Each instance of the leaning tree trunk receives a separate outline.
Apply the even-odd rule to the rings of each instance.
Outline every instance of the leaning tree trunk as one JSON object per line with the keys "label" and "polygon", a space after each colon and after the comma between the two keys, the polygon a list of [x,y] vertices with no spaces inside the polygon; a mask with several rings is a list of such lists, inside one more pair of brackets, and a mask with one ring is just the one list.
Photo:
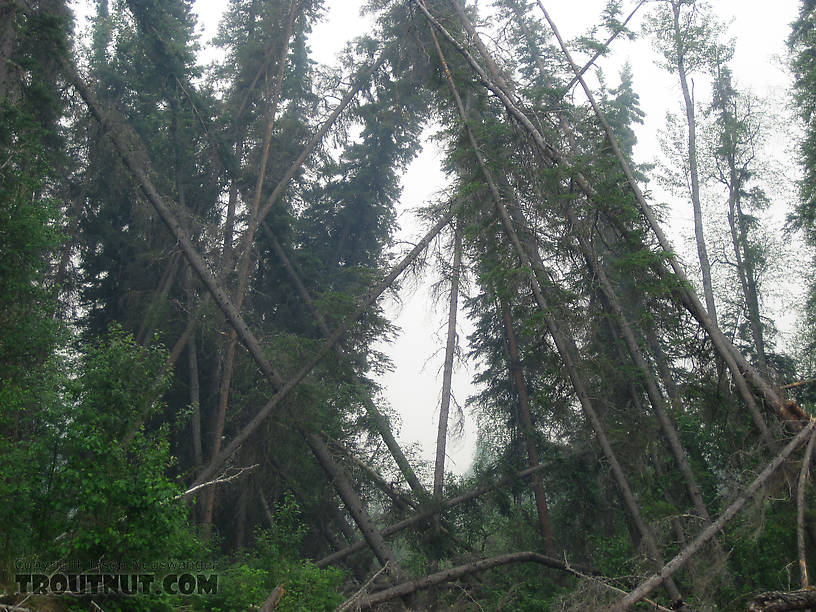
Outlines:
{"label": "leaning tree trunk", "polygon": [[[524,478],[552,466],[548,464],[540,464],[534,467],[528,468],[508,477],[503,478],[489,485],[481,485],[453,498],[446,498],[441,504],[441,508],[437,508],[432,505],[423,506],[416,514],[384,528],[380,533],[385,537],[395,534],[423,523],[442,510],[452,508],[471,501],[496,489],[515,483],[520,478]],[[321,569],[338,562],[355,553],[366,548],[365,542],[358,541],[343,549],[316,561],[315,565]]]}
{"label": "leaning tree trunk", "polygon": [[404,574],[395,556],[386,543],[382,535],[365,509],[362,501],[342,469],[333,459],[326,445],[320,436],[316,434],[308,434],[307,443],[323,469],[331,478],[335,487],[366,541],[383,567],[387,567],[388,571],[396,582],[403,581]]}

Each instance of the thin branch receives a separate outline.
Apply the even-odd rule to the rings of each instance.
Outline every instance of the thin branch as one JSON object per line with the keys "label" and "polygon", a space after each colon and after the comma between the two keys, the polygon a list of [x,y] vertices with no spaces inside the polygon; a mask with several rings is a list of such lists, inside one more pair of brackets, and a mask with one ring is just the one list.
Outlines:
{"label": "thin branch", "polygon": [[255,464],[247,467],[237,468],[239,470],[232,475],[227,477],[220,477],[213,480],[196,485],[180,494],[176,495],[173,499],[176,500],[186,498],[201,489],[216,485],[230,482],[238,478],[246,472],[259,467],[259,464]]}
{"label": "thin branch", "polygon": [[805,380],[792,383],[779,387],[784,390],[795,388],[816,382],[816,378],[811,378]]}
{"label": "thin branch", "polygon": [[598,59],[601,55],[607,51],[612,42],[616,39],[618,35],[626,30],[626,26],[636,13],[648,0],[640,0],[619,28],[615,30],[606,42],[572,79],[565,88],[563,93],[558,96],[553,103],[554,105],[560,102],[580,79]]}
{"label": "thin branch", "polygon": [[374,581],[382,574],[388,570],[388,563],[387,563],[370,577],[362,587],[353,595],[335,609],[335,612],[344,612],[350,609],[357,604],[358,600],[360,600],[364,594],[367,594],[368,590]]}

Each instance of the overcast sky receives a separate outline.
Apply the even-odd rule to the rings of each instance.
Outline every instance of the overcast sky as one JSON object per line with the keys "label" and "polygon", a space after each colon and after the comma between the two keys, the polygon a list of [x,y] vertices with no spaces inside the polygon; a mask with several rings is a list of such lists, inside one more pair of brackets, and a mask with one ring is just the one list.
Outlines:
{"label": "overcast sky", "polygon": [[[382,379],[388,401],[402,415],[401,441],[406,444],[418,444],[423,457],[431,461],[434,450],[440,393],[444,338],[445,307],[431,308],[427,287],[436,279],[427,279],[420,287],[402,294],[402,303],[389,302],[388,309],[404,332],[394,344],[384,348],[395,362],[396,370]],[[732,66],[738,84],[760,95],[783,99],[790,79],[783,69],[785,49],[784,42],[799,5],[798,0],[777,0],[773,3],[757,0],[712,0],[713,8],[723,21],[730,23],[729,34],[736,39],[736,53]],[[636,162],[652,162],[660,153],[656,135],[664,124],[667,110],[678,112],[681,95],[676,78],[663,72],[654,63],[655,55],[648,42],[620,39],[614,43],[612,54],[599,62],[609,86],[617,85],[620,67],[626,62],[632,63],[634,84],[646,116],[645,124],[638,129],[639,143],[635,153]],[[409,212],[428,200],[442,187],[444,179],[439,171],[438,152],[429,144],[405,174],[399,221],[402,227],[397,240],[413,240],[425,232]],[[358,15],[362,1],[329,0],[325,21],[314,29],[311,44],[314,60],[330,64],[347,41],[369,29],[369,22]],[[568,38],[584,33],[598,19],[606,0],[545,0],[545,5],[564,36]],[[449,468],[462,474],[470,466],[476,435],[473,416],[465,410],[465,429],[462,438],[449,442]],[[689,254],[691,208],[683,201],[671,201],[673,214],[667,230],[680,254]],[[206,42],[214,33],[225,2],[213,0],[197,0],[195,7],[199,16],[204,62],[214,56],[206,50]],[[469,383],[474,371],[461,366],[454,377],[454,395],[462,405],[473,391]],[[470,327],[460,313],[460,340],[464,343]],[[776,218],[781,221],[790,202],[778,202],[776,206]],[[705,94],[704,78],[697,78],[698,100]],[[629,28],[639,32],[642,14],[634,19]],[[635,4],[634,0],[624,0],[624,14],[628,13]],[[790,329],[793,321],[789,316],[783,327]],[[660,200],[670,197],[658,191],[655,196]],[[490,5],[482,0],[481,7]]]}

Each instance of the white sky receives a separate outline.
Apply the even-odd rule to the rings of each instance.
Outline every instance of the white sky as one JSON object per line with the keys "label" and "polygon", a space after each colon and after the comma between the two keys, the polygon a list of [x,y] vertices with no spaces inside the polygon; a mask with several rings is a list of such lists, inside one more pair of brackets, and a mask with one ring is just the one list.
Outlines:
{"label": "white sky", "polygon": [[[402,296],[402,304],[389,303],[388,309],[403,332],[396,342],[382,349],[392,356],[397,369],[382,378],[388,400],[403,418],[399,439],[406,445],[417,444],[423,458],[433,461],[440,391],[446,316],[444,304],[437,309],[431,307],[427,288],[436,279],[428,279],[424,285]],[[714,0],[710,3],[721,19],[730,23],[729,34],[737,39],[736,54],[732,66],[738,84],[760,95],[784,96],[789,80],[783,69],[784,44],[799,4],[798,0]],[[635,88],[646,116],[645,124],[637,129],[639,143],[635,153],[636,162],[650,162],[660,155],[656,134],[664,126],[666,110],[678,111],[681,95],[675,77],[661,71],[654,63],[655,55],[648,42],[619,39],[614,43],[612,55],[599,61],[609,86],[617,85],[619,68],[627,61],[632,64]],[[411,166],[403,179],[404,191],[401,203],[399,240],[414,240],[424,233],[409,211],[423,204],[441,187],[443,178],[438,169],[438,155],[430,144]],[[362,1],[328,0],[326,20],[314,30],[311,42],[314,60],[330,64],[347,41],[367,30],[368,22],[358,16]],[[568,38],[584,33],[598,18],[606,0],[546,0],[545,5],[564,36]],[[470,465],[476,437],[474,418],[466,411],[465,433],[461,439],[448,442],[449,470],[463,474]],[[689,255],[691,209],[687,204],[673,201],[670,227],[666,228],[680,254]],[[218,19],[226,2],[214,0],[198,0],[195,4],[202,30],[202,46],[214,34]],[[462,405],[473,390],[469,382],[474,370],[460,367],[454,378],[454,394]],[[460,312],[460,341],[464,342],[471,329]],[[777,203],[776,219],[782,219],[790,202]],[[697,77],[698,99],[702,99],[705,89],[703,77]],[[639,32],[642,14],[632,21],[630,28]],[[634,0],[624,0],[624,15],[635,5]],[[203,60],[213,56],[204,49]],[[784,326],[789,327],[793,324],[788,316]],[[657,199],[669,197],[657,192]]]}

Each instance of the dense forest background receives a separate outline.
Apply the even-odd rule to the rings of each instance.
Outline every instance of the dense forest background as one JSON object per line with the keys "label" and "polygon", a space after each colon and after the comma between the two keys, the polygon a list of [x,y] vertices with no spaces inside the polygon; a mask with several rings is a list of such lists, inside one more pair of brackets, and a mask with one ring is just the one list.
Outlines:
{"label": "dense forest background", "polygon": [[[804,0],[789,33],[790,96],[784,107],[742,88],[731,72],[735,44],[708,4],[698,0],[611,1],[581,37],[564,41],[542,1],[496,0],[480,10],[458,0],[369,0],[364,7],[375,24],[330,66],[311,60],[310,34],[326,13],[322,0],[230,0],[213,43],[215,61],[203,66],[190,0],[97,0],[84,36],[62,0],[0,0],[0,608],[39,610],[266,610],[451,609],[475,610],[702,609],[801,609],[816,605],[807,570],[816,557],[816,501],[809,479],[815,421],[816,285],[812,284],[816,214],[816,1]],[[398,443],[399,420],[377,382],[391,366],[387,343],[397,332],[381,301],[422,278],[435,278],[434,296],[448,314],[437,348],[444,356],[433,462]],[[22,594],[15,578],[30,561],[51,577],[72,568],[91,573],[170,560],[199,562],[219,578],[217,594]],[[631,69],[609,76],[598,69],[618,41],[637,36],[649,41],[655,60],[675,81],[680,98],[661,135],[665,164],[639,166],[631,161],[643,113]],[[402,177],[431,135],[447,185],[418,212],[424,235],[408,247],[394,240]],[[445,449],[465,413],[479,423],[474,465],[465,475],[452,474]],[[672,213],[652,197],[669,192],[693,218],[692,236],[675,250]],[[453,371],[459,361],[471,363],[478,392],[463,406],[450,391]],[[779,335],[776,322],[780,316],[798,320],[796,335]],[[465,317],[472,331],[466,342],[456,334]],[[783,152],[795,149],[799,173]]]}

